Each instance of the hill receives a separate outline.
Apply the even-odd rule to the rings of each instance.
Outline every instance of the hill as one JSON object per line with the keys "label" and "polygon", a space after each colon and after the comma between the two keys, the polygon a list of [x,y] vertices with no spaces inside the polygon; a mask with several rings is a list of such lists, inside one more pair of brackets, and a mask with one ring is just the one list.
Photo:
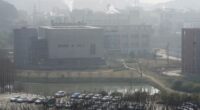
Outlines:
{"label": "hill", "polygon": [[168,2],[164,4],[159,4],[159,6],[162,6],[163,5],[168,8],[179,9],[184,9],[195,10],[199,10],[200,9],[199,5],[200,7],[200,1],[198,0],[174,0],[169,2]]}

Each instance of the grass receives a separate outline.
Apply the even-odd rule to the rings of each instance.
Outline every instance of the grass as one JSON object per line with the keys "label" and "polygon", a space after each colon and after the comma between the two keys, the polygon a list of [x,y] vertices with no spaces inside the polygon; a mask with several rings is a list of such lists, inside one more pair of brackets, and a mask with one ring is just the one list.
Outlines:
{"label": "grass", "polygon": [[[59,71],[45,71],[39,70],[41,71],[25,70],[21,70],[17,71],[18,75],[17,73],[18,80],[25,82],[33,82],[38,83],[36,82],[45,83],[45,82],[52,83],[70,83],[70,82],[74,83],[99,82],[130,82],[132,81],[134,83],[143,82],[151,84],[155,86],[159,86],[144,78],[142,80],[137,72],[123,68],[119,63],[115,62],[113,67],[108,67],[111,69],[105,68],[93,70],[88,70],[80,71],[76,70],[72,71],[67,70]],[[169,76],[163,75],[162,72],[165,71],[180,69],[181,65],[181,62],[177,61],[170,61],[170,65],[168,65],[166,60],[158,59],[160,60],[146,59],[139,59],[140,65],[142,67],[142,71],[146,74],[153,77],[165,86],[174,90],[179,91],[181,90],[174,87],[177,81],[182,81],[184,86],[185,84],[187,88],[187,86],[189,85],[193,85],[195,89],[199,89],[196,87],[200,87],[200,76],[198,75],[183,75],[179,77]],[[139,68],[139,65],[136,63],[137,61],[133,59],[127,59],[128,63],[127,61],[129,67]]]}
{"label": "grass", "polygon": [[113,71],[112,69],[104,69],[106,70],[101,70],[85,71],[39,71],[25,70],[21,71],[23,70],[17,72],[17,76],[21,78],[47,78],[45,77],[52,78],[56,78],[54,79],[59,78],[128,78],[132,77],[134,78],[138,78],[139,76],[138,74],[129,70],[117,70]]}

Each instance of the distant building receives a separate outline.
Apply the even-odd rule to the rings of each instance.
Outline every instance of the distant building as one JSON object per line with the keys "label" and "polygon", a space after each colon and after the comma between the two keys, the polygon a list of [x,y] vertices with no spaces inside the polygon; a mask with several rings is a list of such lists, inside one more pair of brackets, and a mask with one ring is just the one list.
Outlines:
{"label": "distant building", "polygon": [[15,30],[15,63],[17,67],[34,68],[58,69],[68,69],[85,68],[96,67],[105,63],[103,59],[104,58],[103,29],[95,27],[87,26],[45,26],[38,29],[24,28]]}
{"label": "distant building", "polygon": [[37,61],[34,59],[36,58],[34,49],[36,44],[38,35],[37,30],[38,29],[32,28],[27,28],[26,27],[19,29],[15,29],[14,32],[14,58],[15,66],[18,68],[22,68],[34,65],[35,62],[33,61]]}
{"label": "distant building", "polygon": [[200,73],[200,28],[185,28],[183,29],[182,30],[182,69],[183,73],[191,73],[195,74],[196,73]]}
{"label": "distant building", "polygon": [[103,29],[95,27],[87,26],[55,26],[53,27],[41,27],[40,29],[40,33],[39,38],[46,39],[48,47],[48,62],[52,64],[61,65],[67,67],[73,68],[74,67],[83,67],[99,65],[103,64],[104,50],[103,39]]}
{"label": "distant building", "polygon": [[104,29],[105,45],[106,50],[108,53],[112,52],[116,53],[129,54],[132,52],[139,55],[143,54],[147,54],[151,52],[150,43],[151,38],[153,31],[152,27],[149,25],[98,25],[98,27],[102,27]]}

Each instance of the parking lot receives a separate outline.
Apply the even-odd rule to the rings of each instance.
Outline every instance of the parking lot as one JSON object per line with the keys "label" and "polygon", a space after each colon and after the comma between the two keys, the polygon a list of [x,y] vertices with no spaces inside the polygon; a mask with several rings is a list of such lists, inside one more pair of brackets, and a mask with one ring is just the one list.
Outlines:
{"label": "parking lot", "polygon": [[[78,93],[80,92],[67,93],[64,91],[59,91],[54,94],[55,95],[43,97],[45,96],[26,94],[20,94],[2,95],[2,97],[0,103],[0,110],[163,110],[164,106],[153,103],[145,102],[145,103],[126,100],[125,97],[120,94],[114,94],[116,95],[105,93],[107,92],[95,93]],[[184,103],[178,107],[176,107],[176,110],[199,110],[197,105],[187,102],[188,103]],[[171,109],[169,110],[173,110],[175,109]]]}
{"label": "parking lot", "polygon": [[122,101],[122,97],[120,96],[114,96],[96,93],[90,93],[84,94],[86,93],[80,93],[76,92],[69,94],[63,91],[59,91],[52,96],[47,96],[47,97],[36,95],[31,95],[19,94],[9,95],[5,96],[3,101],[3,98],[0,104],[2,105],[0,106],[2,110],[42,110],[46,109],[59,110],[85,110],[125,110],[123,109],[132,110],[145,110],[145,104],[141,104],[137,103],[129,102]]}

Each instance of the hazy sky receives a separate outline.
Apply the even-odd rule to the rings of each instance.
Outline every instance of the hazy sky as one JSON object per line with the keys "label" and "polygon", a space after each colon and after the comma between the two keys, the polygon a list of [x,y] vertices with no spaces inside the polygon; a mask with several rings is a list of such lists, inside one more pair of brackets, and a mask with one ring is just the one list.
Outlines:
{"label": "hazy sky", "polygon": [[173,0],[139,0],[143,3],[149,3],[154,4],[161,3],[171,1]]}
{"label": "hazy sky", "polygon": [[[40,10],[47,10],[45,11],[51,10],[56,7],[60,7],[60,8],[64,7],[68,7],[71,10],[75,8],[76,9],[80,9],[87,8],[91,9],[95,11],[103,11],[107,10],[108,3],[109,4],[113,4],[111,5],[118,9],[123,9],[129,6],[134,6],[135,2],[135,0],[6,0],[4,1],[8,1],[13,4],[19,9],[26,10],[30,12],[32,12],[34,6],[38,7],[40,6]],[[144,3],[151,4],[153,5],[159,3],[167,2],[172,0],[140,0],[141,6],[143,2]],[[39,4],[40,2],[40,5]]]}

